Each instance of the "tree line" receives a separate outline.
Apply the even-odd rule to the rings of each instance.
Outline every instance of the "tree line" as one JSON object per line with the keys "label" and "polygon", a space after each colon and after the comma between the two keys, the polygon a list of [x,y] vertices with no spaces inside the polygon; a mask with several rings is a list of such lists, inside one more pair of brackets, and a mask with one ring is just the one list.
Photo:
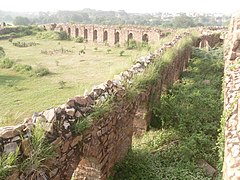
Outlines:
{"label": "tree line", "polygon": [[212,14],[206,14],[190,16],[184,13],[180,13],[176,15],[173,15],[169,13],[141,14],[132,13],[128,13],[123,10],[117,11],[104,11],[89,9],[84,9],[77,11],[59,11],[55,13],[51,12],[40,12],[37,14],[29,14],[25,13],[23,14],[19,13],[15,13],[0,11],[0,21],[2,22],[4,21],[12,23],[15,25],[28,25],[37,24],[60,23],[73,23],[92,24],[115,25],[139,25],[154,26],[174,28],[183,28],[201,26],[223,26],[229,24],[230,17],[225,15],[220,16],[216,16]]}

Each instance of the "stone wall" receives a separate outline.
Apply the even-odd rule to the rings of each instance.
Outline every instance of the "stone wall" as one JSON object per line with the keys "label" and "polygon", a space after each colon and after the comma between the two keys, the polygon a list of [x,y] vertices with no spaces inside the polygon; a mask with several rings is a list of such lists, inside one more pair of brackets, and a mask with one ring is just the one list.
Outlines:
{"label": "stone wall", "polygon": [[224,46],[225,66],[224,93],[224,117],[226,121],[225,124],[225,141],[224,154],[223,177],[226,180],[235,180],[240,179],[240,136],[240,101],[239,97],[240,83],[240,27],[240,14],[238,13],[232,17],[228,35],[225,41]]}
{"label": "stone wall", "polygon": [[[138,121],[142,121],[146,126],[152,116],[149,110],[149,103],[153,98],[158,99],[162,92],[177,79],[186,66],[191,54],[191,47],[189,46],[179,52],[169,65],[164,68],[160,73],[157,81],[154,85],[150,85],[131,99],[129,99],[126,93],[126,83],[131,83],[133,76],[140,74],[151,64],[169,48],[173,48],[183,37],[188,36],[188,32],[176,37],[170,42],[165,44],[154,52],[145,57],[140,57],[132,67],[116,76],[113,80],[110,80],[93,88],[93,90],[83,96],[77,96],[69,100],[64,104],[56,108],[49,109],[40,113],[34,113],[31,118],[25,119],[25,123],[15,126],[0,128],[0,153],[6,153],[15,152],[18,146],[20,147],[19,154],[19,159],[23,160],[29,157],[34,153],[31,144],[32,130],[36,124],[40,124],[46,131],[46,136],[45,141],[51,144],[55,149],[56,154],[53,158],[43,161],[41,166],[36,170],[35,168],[21,172],[17,168],[8,179],[40,179],[67,180],[72,178],[77,179],[86,179],[90,180],[105,179],[111,174],[113,166],[124,157],[131,147],[133,133],[138,127]],[[104,113],[93,121],[88,128],[80,132],[73,131],[77,123],[86,121],[87,117],[94,113],[94,105],[107,101],[111,97],[112,101],[110,110]],[[144,131],[146,128],[142,129],[141,124],[139,128]],[[147,116],[143,116],[146,112]]]}
{"label": "stone wall", "polygon": [[44,26],[46,30],[65,31],[69,36],[74,38],[77,37],[83,37],[87,42],[106,43],[112,46],[116,44],[123,45],[130,39],[133,39],[139,42],[145,41],[146,42],[156,42],[160,40],[164,35],[165,37],[165,32],[157,28],[149,28],[141,26],[142,27],[132,26],[114,26],[92,25],[72,24],[51,24],[47,25],[44,25]]}

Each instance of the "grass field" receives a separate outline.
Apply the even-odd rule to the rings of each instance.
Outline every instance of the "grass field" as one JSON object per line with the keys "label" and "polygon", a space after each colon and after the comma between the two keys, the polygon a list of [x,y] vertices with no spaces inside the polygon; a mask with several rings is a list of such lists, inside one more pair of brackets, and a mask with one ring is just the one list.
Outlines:
{"label": "grass field", "polygon": [[[22,38],[13,39],[13,42],[32,42],[39,43],[39,45],[28,47],[17,47],[7,40],[0,41],[0,46],[3,47],[7,57],[15,61],[19,64],[31,65],[33,68],[42,67],[46,67],[50,70],[51,74],[43,77],[37,77],[17,72],[12,69],[0,69],[0,126],[8,124],[13,124],[23,120],[26,117],[31,117],[32,113],[44,110],[48,108],[62,104],[69,98],[73,97],[76,95],[82,95],[85,90],[90,91],[93,86],[113,78],[113,76],[130,67],[137,58],[141,56],[149,53],[149,49],[145,48],[140,50],[136,49],[132,50],[127,50],[123,47],[109,47],[104,45],[96,44],[77,43],[73,41],[66,41],[46,40],[38,39],[34,36],[27,36]],[[57,48],[59,50],[63,48],[72,52],[63,53],[59,52],[52,55],[40,53],[43,51],[52,51]],[[159,41],[159,44],[151,45],[151,51],[161,44]],[[59,84],[62,80],[65,84],[64,88],[60,88]],[[85,54],[78,54],[83,49],[85,49]],[[120,56],[120,52],[124,50],[123,56]],[[109,53],[106,50],[111,49]]]}

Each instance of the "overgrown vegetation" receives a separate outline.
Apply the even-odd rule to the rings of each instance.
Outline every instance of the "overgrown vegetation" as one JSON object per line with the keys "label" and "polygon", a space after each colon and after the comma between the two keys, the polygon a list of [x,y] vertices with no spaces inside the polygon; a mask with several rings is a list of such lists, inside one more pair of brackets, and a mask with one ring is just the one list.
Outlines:
{"label": "overgrown vegetation", "polygon": [[29,172],[33,171],[34,173],[35,174],[40,172],[41,168],[46,168],[46,166],[44,163],[47,159],[52,158],[55,156],[54,147],[49,144],[45,138],[45,132],[44,127],[42,124],[38,123],[33,131],[31,138],[30,137],[31,149],[29,155],[20,165],[20,170],[23,172],[29,171]]}
{"label": "overgrown vegetation", "polygon": [[126,94],[130,94],[133,97],[137,94],[142,90],[146,89],[149,85],[151,85],[155,84],[158,79],[159,76],[161,71],[175,58],[177,54],[184,50],[186,48],[190,48],[192,44],[192,42],[195,37],[193,36],[191,37],[187,37],[181,40],[180,41],[177,46],[171,48],[166,50],[162,56],[158,58],[156,58],[153,64],[149,65],[147,69],[141,74],[134,77],[132,86],[129,86],[127,89],[128,93]]}
{"label": "overgrown vegetation", "polygon": [[48,68],[44,67],[39,67],[34,70],[34,74],[39,77],[45,76],[49,74],[50,74],[50,72]]}
{"label": "overgrown vegetation", "polygon": [[[25,147],[27,152],[28,152],[24,157],[20,156],[19,155],[19,146],[16,150],[16,152],[12,152],[8,154],[4,153],[0,155],[0,179],[6,179],[14,169],[18,169],[22,172],[32,172],[31,176],[33,176],[37,174],[41,176],[41,172],[40,174],[42,168],[48,168],[44,163],[49,159],[55,157],[54,147],[48,143],[48,142],[45,138],[45,131],[43,125],[39,123],[38,122],[32,132],[32,136],[29,138],[28,142],[29,146]],[[24,159],[22,162],[22,158]]]}
{"label": "overgrown vegetation", "polygon": [[130,50],[134,49],[138,49],[139,51],[143,49],[143,48],[147,48],[149,51],[151,48],[151,46],[146,42],[145,41],[139,42],[133,39],[130,39],[125,43],[126,49]]}
{"label": "overgrown vegetation", "polygon": [[3,153],[5,154],[0,155],[0,179],[6,179],[6,178],[16,166],[16,164],[18,156],[19,149],[17,149],[16,152],[12,152],[8,154]]}
{"label": "overgrown vegetation", "polygon": [[16,27],[6,27],[5,29],[5,33],[0,35],[0,39],[10,39],[20,37],[32,35],[36,35],[39,32],[43,31],[43,29],[36,26],[20,26]]}
{"label": "overgrown vegetation", "polygon": [[81,134],[86,128],[90,127],[91,123],[95,120],[99,120],[100,119],[113,109],[113,103],[114,99],[111,97],[109,97],[109,98],[103,101],[99,101],[94,107],[92,111],[88,116],[78,120],[76,124],[74,126],[74,132],[79,134],[79,133]]}
{"label": "overgrown vegetation", "polygon": [[31,68],[33,67],[29,65],[19,64],[12,60],[8,58],[3,58],[1,59],[0,60],[0,68],[4,69],[8,69],[12,68],[12,70],[13,70],[20,73],[29,75],[30,76],[35,76],[40,77],[45,76],[49,74],[50,74],[50,70],[48,68],[44,67],[38,67],[35,69]]}
{"label": "overgrown vegetation", "polygon": [[70,39],[66,32],[64,31],[57,32],[55,31],[43,31],[45,32],[41,32],[37,33],[36,37],[39,39],[43,39],[54,40],[68,40]]}
{"label": "overgrown vegetation", "polygon": [[139,180],[147,179],[151,180],[160,179],[182,179],[186,180],[199,179],[211,179],[212,177],[206,174],[198,165],[199,160],[203,160],[207,162],[212,166],[217,168],[218,162],[218,150],[216,146],[218,134],[218,129],[220,129],[220,117],[222,113],[223,104],[221,98],[221,88],[223,72],[223,51],[221,47],[207,52],[203,50],[194,49],[193,53],[193,57],[190,63],[187,71],[182,74],[181,80],[175,83],[173,87],[163,94],[157,103],[155,102],[152,106],[154,114],[151,124],[151,130],[142,137],[133,141],[133,147],[124,161],[116,166],[116,175],[113,179],[133,179]]}
{"label": "overgrown vegetation", "polygon": [[84,42],[84,38],[82,37],[78,37],[73,40],[77,43],[83,43]]}
{"label": "overgrown vegetation", "polygon": [[19,42],[21,41],[16,42],[12,42],[11,38],[10,40],[9,38],[10,43],[11,41],[13,45],[17,47],[29,47],[39,45],[39,43],[33,42]]}

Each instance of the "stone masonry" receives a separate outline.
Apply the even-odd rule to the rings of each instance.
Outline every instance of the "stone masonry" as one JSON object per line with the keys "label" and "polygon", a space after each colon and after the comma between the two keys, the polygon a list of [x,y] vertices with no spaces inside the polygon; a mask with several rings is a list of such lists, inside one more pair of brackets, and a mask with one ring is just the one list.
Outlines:
{"label": "stone masonry", "polygon": [[228,34],[224,44],[225,45],[224,49],[225,65],[224,93],[224,119],[226,120],[225,125],[225,141],[224,154],[223,175],[223,179],[228,180],[240,180],[240,97],[239,91],[240,89],[240,30],[240,14],[238,13],[232,17],[230,26]]}
{"label": "stone masonry", "polygon": [[123,45],[128,42],[129,39],[133,39],[139,42],[156,42],[160,40],[165,34],[167,32],[161,30],[157,28],[151,28],[132,26],[118,26],[96,25],[92,25],[72,24],[48,24],[43,27],[47,30],[61,31],[65,31],[69,36],[74,38],[79,37],[83,37],[85,41],[90,42],[101,43],[105,43],[111,46],[118,44],[119,45]]}
{"label": "stone masonry", "polygon": [[[189,35],[188,32],[174,37],[171,42],[165,44],[154,52],[144,57],[139,58],[136,63],[132,67],[116,76],[113,80],[109,80],[93,88],[92,91],[82,96],[77,96],[68,100],[64,105],[38,113],[34,113],[32,117],[25,120],[23,124],[7,127],[0,128],[0,153],[6,153],[15,152],[18,146],[20,147],[19,152],[20,159],[25,159],[31,155],[32,151],[31,144],[29,140],[32,135],[32,130],[36,123],[40,123],[46,132],[46,136],[45,140],[55,147],[56,156],[50,159],[43,161],[43,165],[39,169],[25,172],[15,169],[12,174],[8,179],[33,180],[43,179],[60,180],[80,179],[95,180],[99,179],[104,180],[112,173],[113,166],[123,158],[131,147],[133,133],[134,131],[134,121],[145,118],[147,124],[151,116],[149,109],[149,104],[153,97],[159,99],[154,95],[160,96],[162,91],[179,78],[180,74],[185,68],[191,55],[191,46],[187,47],[177,54],[168,66],[162,70],[156,84],[148,87],[133,98],[128,100],[126,92],[126,83],[131,84],[133,76],[140,74],[151,64],[169,48],[176,46],[181,39]],[[94,111],[94,105],[105,101],[112,96],[114,101],[111,105],[111,110],[100,116],[98,120],[93,121],[89,127],[79,134],[74,131],[74,126],[76,122],[81,121]],[[140,115],[145,112],[148,112],[146,117]]]}

